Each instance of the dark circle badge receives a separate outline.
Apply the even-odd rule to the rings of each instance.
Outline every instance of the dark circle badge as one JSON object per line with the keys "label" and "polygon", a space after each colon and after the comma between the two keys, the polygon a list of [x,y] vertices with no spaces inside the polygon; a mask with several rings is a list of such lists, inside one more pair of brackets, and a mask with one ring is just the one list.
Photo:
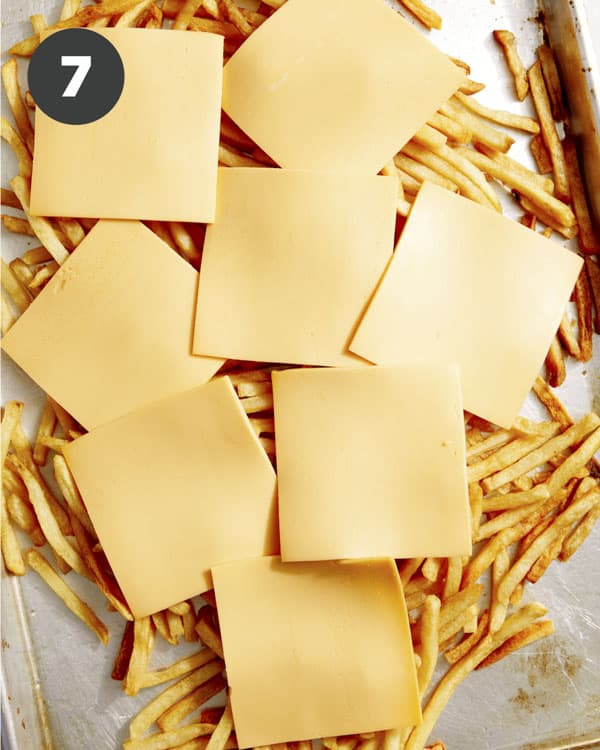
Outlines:
{"label": "dark circle badge", "polygon": [[28,72],[28,86],[36,105],[49,117],[62,123],[75,125],[91,123],[105,116],[116,104],[122,92],[124,84],[124,67],[120,56],[114,45],[103,36],[89,29],[75,28],[58,31],[46,38],[35,51],[31,59]]}

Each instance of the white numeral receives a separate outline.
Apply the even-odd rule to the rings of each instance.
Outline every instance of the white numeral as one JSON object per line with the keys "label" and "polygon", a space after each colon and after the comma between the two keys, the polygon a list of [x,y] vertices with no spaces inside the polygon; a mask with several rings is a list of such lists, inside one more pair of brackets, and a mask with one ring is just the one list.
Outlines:
{"label": "white numeral", "polygon": [[83,56],[69,56],[65,55],[61,57],[61,66],[66,67],[77,67],[62,96],[65,97],[76,97],[91,67],[91,56],[87,55]]}

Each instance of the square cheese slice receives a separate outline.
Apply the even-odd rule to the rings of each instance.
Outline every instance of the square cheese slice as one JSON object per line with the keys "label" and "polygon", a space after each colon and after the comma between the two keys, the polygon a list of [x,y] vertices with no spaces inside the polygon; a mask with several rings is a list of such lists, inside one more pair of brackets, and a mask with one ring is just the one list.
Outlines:
{"label": "square cheese slice", "polygon": [[425,183],[414,204],[391,263],[351,345],[352,350],[375,363],[387,364],[411,361],[456,362],[460,365],[465,409],[506,428],[512,425],[540,368],[557,329],[582,265],[580,257],[502,215],[429,183]]}
{"label": "square cheese slice", "polygon": [[376,731],[418,724],[421,718],[411,640],[405,604],[399,577],[393,560],[376,560],[288,564],[275,557],[229,563],[212,569],[237,740],[241,749],[326,736]]}
{"label": "square cheese slice", "polygon": [[279,493],[279,511],[281,554],[283,561],[304,561],[385,556],[394,558],[467,555],[471,552],[470,514],[466,479],[464,425],[458,368],[454,366],[409,365],[389,368],[296,369],[273,373],[273,384]]}
{"label": "square cheese slice", "polygon": [[323,365],[362,364],[362,360],[346,350],[376,284],[392,254],[395,223],[396,184],[392,178],[373,176],[349,176],[268,169],[219,169],[217,219],[207,230],[199,283],[198,308],[194,338],[194,353],[245,360]]}
{"label": "square cheese slice", "polygon": [[159,29],[93,29],[109,40],[121,55],[125,73],[124,90],[114,108],[98,121],[83,125],[69,125],[53,120],[37,108],[35,119],[35,144],[31,196],[31,212],[36,215],[208,222],[214,220],[222,82],[223,37],[206,33],[201,34],[178,31],[167,33]]}
{"label": "square cheese slice", "polygon": [[220,562],[278,552],[275,473],[250,424],[228,378],[219,378],[203,386],[163,400],[100,427],[68,445],[64,452],[109,562],[135,617],[142,617],[212,588],[210,567]]}
{"label": "square cheese slice", "polygon": [[251,36],[226,64],[224,71],[223,108],[237,124],[281,166],[290,169],[307,169],[376,174],[459,87],[465,75],[417,30],[381,0],[290,0]]}
{"label": "square cheese slice", "polygon": [[2,346],[21,368],[85,427],[89,429],[153,401],[207,382],[223,364],[223,360],[195,356],[190,352],[198,273],[141,222],[99,221],[3,339]]}

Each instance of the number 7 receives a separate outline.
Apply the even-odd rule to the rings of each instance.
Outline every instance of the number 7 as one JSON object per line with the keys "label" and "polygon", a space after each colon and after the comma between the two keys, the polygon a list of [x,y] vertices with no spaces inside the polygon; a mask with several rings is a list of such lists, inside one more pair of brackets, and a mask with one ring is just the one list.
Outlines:
{"label": "number 7", "polygon": [[72,66],[77,68],[62,95],[64,97],[76,97],[91,67],[91,56],[87,55],[83,56],[73,56],[63,55],[61,58],[61,66],[68,67]]}

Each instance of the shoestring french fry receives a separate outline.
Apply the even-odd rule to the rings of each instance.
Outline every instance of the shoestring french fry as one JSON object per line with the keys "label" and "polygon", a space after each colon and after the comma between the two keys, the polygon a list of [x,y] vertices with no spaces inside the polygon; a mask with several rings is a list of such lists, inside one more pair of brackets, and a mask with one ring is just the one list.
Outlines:
{"label": "shoestring french fry", "polygon": [[493,33],[494,38],[501,48],[506,60],[507,65],[513,77],[517,97],[521,102],[525,99],[529,91],[529,83],[526,70],[518,52],[516,39],[513,33],[507,30],[495,30]]}
{"label": "shoestring french fry", "polygon": [[428,29],[442,29],[442,19],[440,15],[420,0],[400,0],[401,5],[405,8]]}
{"label": "shoestring french fry", "polygon": [[[217,674],[205,683],[194,690],[169,708],[162,714],[158,718],[156,723],[163,732],[170,731],[176,728],[184,719],[188,715],[206,703],[206,702],[226,689],[227,683],[221,674]],[[212,724],[213,730],[209,733],[213,732],[216,725]]]}
{"label": "shoestring french fry", "polygon": [[578,236],[579,240],[579,249],[585,254],[595,254],[600,252],[600,238],[593,226],[589,210],[586,193],[580,171],[578,157],[575,143],[572,137],[567,136],[562,143],[568,179],[571,191],[571,199],[579,230]]}
{"label": "shoestring french fry", "polygon": [[466,96],[458,91],[454,96],[465,108],[485,119],[498,124],[535,135],[540,132],[540,127],[538,123],[531,118],[501,110],[492,109],[481,104],[473,97]]}
{"label": "shoestring french fry", "polygon": [[517,650],[537,641],[554,633],[554,623],[550,620],[543,620],[534,623],[526,627],[503,643],[503,645],[494,651],[479,664],[475,669],[480,669],[491,665]]}
{"label": "shoestring french fry", "polygon": [[537,135],[530,140],[530,149],[536,163],[538,171],[541,175],[551,173],[553,169],[552,161],[549,153],[544,143],[543,137],[541,135]]}
{"label": "shoestring french fry", "polygon": [[547,91],[551,106],[551,112],[554,119],[558,122],[564,121],[566,117],[564,97],[560,78],[552,50],[545,44],[539,46],[537,50],[537,56],[540,63]]}

